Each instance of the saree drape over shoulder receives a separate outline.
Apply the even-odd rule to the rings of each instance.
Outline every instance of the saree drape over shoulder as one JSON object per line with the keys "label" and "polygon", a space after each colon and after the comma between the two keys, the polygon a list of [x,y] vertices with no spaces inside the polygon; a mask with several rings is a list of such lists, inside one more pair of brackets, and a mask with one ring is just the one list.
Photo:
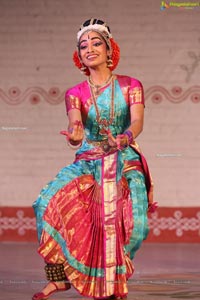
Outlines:
{"label": "saree drape over shoulder", "polygon": [[[127,281],[134,271],[132,260],[141,243],[147,236],[148,232],[147,211],[152,202],[152,183],[146,161],[135,142],[125,149],[121,151],[109,146],[105,137],[98,133],[101,129],[96,119],[96,111],[92,99],[88,82],[84,81],[66,92],[66,104],[67,112],[75,108],[81,111],[83,123],[85,130],[85,138],[83,143],[76,153],[74,162],[60,170],[56,177],[43,188],[38,198],[33,205],[36,214],[39,245],[38,253],[49,263],[63,263],[66,276],[73,286],[82,295],[92,297],[107,297],[114,294],[118,296],[122,296],[128,294]],[[130,126],[130,105],[144,104],[142,84],[137,80],[126,76],[116,75],[114,82],[114,119],[109,128],[114,136],[122,133]],[[111,86],[107,85],[96,99],[101,118],[109,119],[111,107]]]}

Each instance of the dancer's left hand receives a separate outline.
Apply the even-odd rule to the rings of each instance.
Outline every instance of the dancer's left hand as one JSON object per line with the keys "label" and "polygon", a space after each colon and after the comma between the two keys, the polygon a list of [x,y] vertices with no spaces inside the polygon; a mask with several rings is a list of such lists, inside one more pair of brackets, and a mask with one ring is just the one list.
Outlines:
{"label": "dancer's left hand", "polygon": [[115,137],[112,134],[110,130],[107,130],[108,140],[109,145],[113,147],[113,146],[117,146],[118,149],[121,150],[128,146],[128,139],[126,134],[120,134]]}

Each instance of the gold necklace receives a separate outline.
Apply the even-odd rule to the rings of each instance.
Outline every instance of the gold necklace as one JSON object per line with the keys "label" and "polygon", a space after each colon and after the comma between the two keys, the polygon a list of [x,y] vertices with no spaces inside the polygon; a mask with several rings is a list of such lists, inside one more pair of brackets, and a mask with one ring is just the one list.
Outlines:
{"label": "gold necklace", "polygon": [[101,85],[95,84],[94,83],[91,78],[92,77],[89,77],[88,82],[90,86],[94,89],[95,89],[95,94],[98,95],[99,95],[100,89],[104,87],[110,83],[113,77],[112,73],[107,80],[102,84]]}
{"label": "gold necklace", "polygon": [[114,117],[114,88],[115,90],[114,80],[112,76],[111,94],[111,103],[110,116],[109,120],[108,120],[104,118],[103,119],[101,118],[99,110],[97,105],[95,93],[94,95],[93,87],[91,86],[90,85],[90,89],[92,97],[92,98],[96,113],[96,120],[99,125],[100,128],[99,133],[101,135],[107,135],[107,132],[106,132],[109,126],[113,123]]}

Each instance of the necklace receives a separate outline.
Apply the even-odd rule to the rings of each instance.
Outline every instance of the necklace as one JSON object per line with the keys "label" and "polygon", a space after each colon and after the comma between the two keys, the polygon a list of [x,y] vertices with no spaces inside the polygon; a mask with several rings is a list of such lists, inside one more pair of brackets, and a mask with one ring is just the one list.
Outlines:
{"label": "necklace", "polygon": [[89,77],[88,82],[91,87],[95,90],[95,94],[98,95],[99,95],[100,91],[100,89],[104,87],[110,83],[113,77],[112,73],[107,80],[102,84],[100,85],[94,84],[91,78],[92,77]]}
{"label": "necklace", "polygon": [[111,102],[110,117],[108,121],[106,118],[101,119],[100,113],[97,105],[96,98],[95,94],[93,90],[93,88],[91,85],[90,87],[92,98],[96,113],[96,120],[99,125],[100,128],[99,133],[101,135],[107,135],[107,130],[109,126],[113,123],[114,117],[114,90],[115,86],[114,85],[114,80],[112,75],[111,95]]}

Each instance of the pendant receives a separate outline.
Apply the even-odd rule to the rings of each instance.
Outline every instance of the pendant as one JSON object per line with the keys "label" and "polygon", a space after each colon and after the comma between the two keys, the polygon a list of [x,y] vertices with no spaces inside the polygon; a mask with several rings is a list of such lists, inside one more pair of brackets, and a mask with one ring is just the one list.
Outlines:
{"label": "pendant", "polygon": [[108,127],[109,123],[110,122],[106,119],[100,119],[99,122],[104,128],[107,127]]}
{"label": "pendant", "polygon": [[99,131],[99,134],[105,136],[109,135],[108,134],[108,130],[107,132],[106,128],[102,127]]}
{"label": "pendant", "polygon": [[102,147],[104,152],[106,153],[110,151],[111,146],[108,144],[107,144]]}

